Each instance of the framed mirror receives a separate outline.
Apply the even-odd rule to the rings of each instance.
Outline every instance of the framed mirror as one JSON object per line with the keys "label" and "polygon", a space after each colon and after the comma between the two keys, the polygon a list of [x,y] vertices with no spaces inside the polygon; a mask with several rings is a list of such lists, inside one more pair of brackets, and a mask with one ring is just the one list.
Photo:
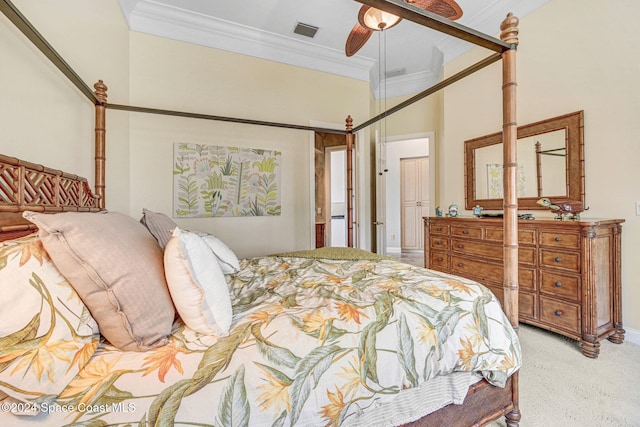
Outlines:
{"label": "framed mirror", "polygon": [[[517,155],[518,161],[517,191],[518,195],[518,208],[522,210],[547,209],[536,204],[540,198],[578,200],[584,202],[584,157],[583,110],[573,113],[518,127]],[[502,178],[503,164],[502,132],[465,141],[465,208],[470,210],[477,205],[486,210],[503,210],[503,182]]]}

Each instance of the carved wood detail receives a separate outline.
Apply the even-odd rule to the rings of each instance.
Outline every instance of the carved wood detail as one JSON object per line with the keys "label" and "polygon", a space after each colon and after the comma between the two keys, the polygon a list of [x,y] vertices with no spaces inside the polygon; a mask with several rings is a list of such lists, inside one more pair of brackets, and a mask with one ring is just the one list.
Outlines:
{"label": "carved wood detail", "polygon": [[99,197],[93,194],[86,179],[82,177],[61,171],[0,154],[0,212],[17,212],[29,210],[49,212],[64,211],[99,211]]}

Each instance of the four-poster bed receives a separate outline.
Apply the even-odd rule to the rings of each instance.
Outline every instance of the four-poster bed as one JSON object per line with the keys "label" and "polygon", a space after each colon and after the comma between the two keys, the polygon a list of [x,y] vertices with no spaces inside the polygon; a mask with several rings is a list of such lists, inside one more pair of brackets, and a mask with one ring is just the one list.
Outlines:
{"label": "four-poster bed", "polygon": [[[16,214],[25,211],[56,212],[79,211],[98,211],[107,208],[105,190],[105,174],[106,110],[111,109],[156,114],[173,115],[210,120],[220,120],[255,125],[273,126],[308,131],[336,132],[335,130],[314,128],[310,127],[206,115],[119,105],[107,103],[107,88],[102,81],[95,84],[95,92],[88,90],[83,82],[47,43],[42,43],[42,38],[28,22],[7,0],[1,3],[3,13],[22,30],[24,34],[32,40],[95,105],[96,110],[95,133],[95,186],[96,196],[91,195],[87,188],[86,181],[63,172],[49,169],[5,156],[0,156],[0,176],[10,189],[3,188],[3,196],[0,200],[0,209],[3,213],[0,219],[0,240],[15,242],[15,237],[24,236],[29,240],[10,244],[23,245],[36,244],[37,238],[29,235],[36,229],[34,225],[23,220]],[[355,143],[355,133],[377,121],[484,67],[499,60],[503,62],[503,98],[504,166],[505,186],[504,225],[505,229],[504,238],[504,310],[507,322],[517,329],[518,322],[517,217],[517,202],[515,188],[517,166],[516,161],[515,141],[517,132],[515,93],[516,89],[515,70],[515,51],[517,44],[517,18],[509,15],[502,25],[501,40],[486,36],[441,18],[433,14],[406,4],[398,0],[363,0],[362,3],[388,11],[404,18],[492,50],[497,53],[404,102],[359,126],[353,127],[351,118],[347,118],[347,128],[344,132],[347,146],[347,164],[351,165],[352,150]],[[508,335],[500,337],[492,337],[492,342],[501,353],[509,355],[508,360],[502,360],[505,369],[498,372],[508,372],[508,378],[500,374],[485,374],[483,379],[477,377],[469,387],[463,404],[449,404],[426,414],[412,408],[409,415],[405,413],[403,417],[388,421],[393,422],[409,423],[416,426],[439,425],[483,425],[492,420],[504,415],[509,426],[517,426],[519,422],[517,361],[519,354],[516,341],[508,342]],[[475,308],[482,306],[480,312],[470,311],[476,323],[480,322],[479,328],[488,331],[487,318],[501,317],[497,312],[488,310],[495,310],[495,297],[490,297],[473,283],[464,279],[439,275],[432,277],[426,270],[397,266],[389,267],[395,269],[405,270],[409,281],[421,275],[424,280],[445,282],[446,292],[450,292],[448,286],[474,295],[474,299],[467,301]],[[205,359],[203,358],[190,381],[185,383],[186,379],[174,378],[175,384],[160,393],[150,406],[149,413],[145,415],[144,422],[162,420],[167,411],[176,414],[183,398],[206,386],[215,377],[200,373]],[[366,361],[370,351],[368,342],[372,342],[375,350],[375,336],[383,327],[379,319],[396,311],[402,313],[400,306],[384,307],[378,303],[371,303],[369,312],[360,315],[371,318],[363,329],[353,332],[360,337],[360,362]],[[310,389],[318,385],[319,378],[315,378],[315,385],[284,376],[282,373],[265,365],[267,361],[273,362],[276,353],[280,359],[293,357],[292,353],[282,347],[272,346],[273,352],[270,356],[263,354],[265,363],[256,362],[273,382],[282,385],[296,385],[304,390],[306,400]],[[348,276],[352,281],[356,271],[372,271],[366,274],[381,274],[374,269],[388,261],[383,260],[378,264],[371,264],[372,259],[364,255],[365,259],[348,261],[357,269],[351,271],[346,267],[338,267],[347,270],[347,277],[338,280],[345,280]],[[338,425],[344,420],[347,426],[350,422],[343,419],[347,415],[326,404],[321,411],[329,424]],[[243,282],[243,277],[237,277],[231,280],[238,285],[235,289],[236,302],[242,301],[243,293],[252,279]],[[252,327],[251,333],[258,346],[272,345],[269,337]],[[236,348],[248,337],[249,328],[242,331],[234,330],[230,336]],[[349,247],[353,243],[352,216],[353,208],[351,204],[352,197],[347,197],[347,221],[350,226]],[[375,358],[373,364],[366,369],[362,368],[360,382],[364,383],[375,376]],[[332,403],[340,402],[344,405],[345,395],[336,387],[335,391],[329,390],[328,395]],[[396,291],[372,281],[369,285],[373,288],[381,286],[380,294],[376,294],[379,300],[385,299],[380,295],[395,295]],[[333,326],[324,324],[323,329],[316,328],[316,337],[324,343]],[[424,320],[443,335],[437,338],[446,341],[453,332],[444,332],[444,327],[437,326],[434,319]],[[188,334],[182,324],[175,333],[179,333],[181,345],[192,345],[196,342],[185,338]],[[289,415],[289,421],[294,424],[302,409],[294,405],[294,409],[286,408],[283,417],[293,412],[297,416]],[[127,396],[121,395],[104,396],[111,403],[122,403],[132,396],[130,392]],[[122,356],[108,345],[104,353],[105,359],[111,361]],[[424,377],[428,377],[427,371],[431,356],[420,353],[416,353],[422,358]],[[329,367],[328,366],[307,372],[305,376],[321,376]],[[265,267],[260,265],[261,261],[250,260],[244,264],[244,268]],[[494,373],[499,368],[487,360],[482,360],[486,364],[484,369]],[[280,257],[278,262],[285,264],[303,263],[305,262]],[[349,196],[352,189],[352,172],[349,166],[347,173]],[[406,330],[405,320],[398,320],[400,334],[404,334]],[[201,347],[196,350],[190,349],[186,350],[208,353],[215,344],[210,347]],[[318,261],[327,263],[323,267],[327,269],[336,268],[332,261]],[[465,348],[458,348],[453,353],[461,356],[465,354]],[[244,372],[239,370],[232,379],[237,382]],[[427,339],[423,336],[415,336],[411,342]],[[226,359],[223,364],[225,368],[234,362]],[[3,399],[2,390],[8,391],[10,387],[0,388],[0,399]],[[329,348],[337,354],[341,351],[323,345],[322,349]],[[11,253],[10,246],[2,246],[6,253]],[[331,277],[315,278],[323,283]],[[120,393],[121,389],[113,388],[110,393]],[[346,373],[351,365],[347,364],[342,366]],[[219,396],[233,392],[227,388]],[[460,342],[470,339],[460,335]],[[73,184],[63,185],[65,181],[78,182]],[[441,320],[442,314],[431,313]],[[75,412],[76,419],[85,415]],[[260,285],[265,289],[271,285],[264,283]],[[311,351],[308,357],[319,357]],[[223,367],[219,361],[216,373]],[[276,422],[284,422],[285,418],[280,417]],[[206,340],[199,336],[198,344]],[[403,383],[400,388],[406,388],[409,384]],[[484,313],[484,306],[488,306],[486,314],[477,314]],[[42,193],[53,194],[43,198]],[[414,305],[420,299],[415,295]],[[68,390],[66,397],[74,395]],[[0,414],[0,416],[12,416],[14,414]],[[30,410],[21,404],[20,409]],[[162,383],[165,375],[159,375]],[[411,369],[407,368],[406,374],[410,374]],[[237,308],[237,315],[243,311]],[[373,332],[373,338],[366,336]],[[264,400],[261,406],[268,406]],[[444,292],[441,287],[437,294]],[[462,365],[473,363],[469,360]],[[452,399],[458,403],[461,399]],[[506,329],[506,324],[499,327]],[[256,312],[248,314],[257,316]],[[397,350],[400,355],[405,352]],[[112,359],[108,359],[110,351]],[[177,393],[174,386],[179,387]],[[349,413],[349,417],[357,415]],[[72,197],[64,196],[71,193]],[[461,297],[456,293],[456,299]],[[306,332],[312,332],[307,327]],[[194,406],[189,409],[194,412]],[[97,407],[96,412],[102,412]],[[275,334],[275,330],[268,332]],[[405,318],[403,313],[401,319]],[[366,420],[366,409],[364,414]]]}

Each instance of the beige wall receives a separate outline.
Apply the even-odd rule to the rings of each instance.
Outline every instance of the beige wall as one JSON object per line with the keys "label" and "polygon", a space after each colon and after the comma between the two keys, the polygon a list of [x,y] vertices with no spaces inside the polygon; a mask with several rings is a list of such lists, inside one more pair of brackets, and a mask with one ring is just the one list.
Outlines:
{"label": "beige wall", "polygon": [[[517,65],[518,95],[518,123],[524,124],[579,110],[585,111],[585,147],[586,203],[590,208],[585,217],[621,218],[626,220],[623,226],[623,321],[629,339],[640,342],[640,266],[634,257],[640,252],[640,217],[635,216],[635,201],[640,199],[640,169],[637,164],[640,154],[637,136],[640,132],[640,121],[637,116],[640,105],[639,63],[635,58],[640,39],[632,29],[640,12],[640,3],[630,0],[616,2],[616,9],[606,7],[598,0],[573,1],[569,0],[554,0],[521,20]],[[439,186],[445,200],[464,206],[463,140],[499,131],[501,127],[501,72],[499,63],[494,65],[446,89],[444,107],[445,134],[440,147],[442,153]],[[487,54],[476,49],[445,67],[449,76]],[[534,215],[543,216],[544,212],[536,211]]]}
{"label": "beige wall", "polygon": [[[330,123],[343,130],[346,116],[368,117],[368,87],[366,83],[250,57],[132,32],[130,50],[131,104],[137,105],[308,126],[313,122]],[[313,171],[310,132],[259,126],[135,114],[131,118],[130,154],[131,168],[131,212],[136,215],[143,207],[168,213],[172,212],[173,162],[173,144],[177,142],[258,148],[282,151],[282,176],[281,187],[282,215],[274,217],[209,218],[176,220],[182,227],[215,233],[242,257],[313,247],[313,218],[310,207]]]}
{"label": "beige wall", "polygon": [[[0,15],[0,51],[2,55],[0,90],[2,97],[0,104],[0,152],[85,176],[93,183],[93,104],[62,75],[15,27],[5,16]],[[20,0],[13,2],[64,59],[90,87],[100,78],[111,86],[110,97],[122,103],[128,103],[128,42],[129,32],[117,2],[88,2],[80,0],[44,0],[36,2]],[[128,194],[128,116],[108,116],[109,130],[107,189],[109,195],[107,201],[112,209],[128,211],[128,197],[121,198],[121,194]]]}

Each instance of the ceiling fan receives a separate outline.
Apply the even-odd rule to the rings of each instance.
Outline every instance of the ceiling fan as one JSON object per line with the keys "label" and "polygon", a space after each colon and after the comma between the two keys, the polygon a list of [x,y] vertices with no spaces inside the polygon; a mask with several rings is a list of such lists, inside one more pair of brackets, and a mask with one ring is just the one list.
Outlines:
{"label": "ceiling fan", "polygon": [[[400,22],[402,18],[364,4],[361,8],[358,14],[358,21],[351,31],[347,39],[345,47],[345,52],[348,57],[352,56],[363,47],[374,31],[385,30],[390,28]],[[422,9],[435,13],[451,20],[458,20],[463,14],[462,10],[455,0],[403,0],[407,3]]]}

